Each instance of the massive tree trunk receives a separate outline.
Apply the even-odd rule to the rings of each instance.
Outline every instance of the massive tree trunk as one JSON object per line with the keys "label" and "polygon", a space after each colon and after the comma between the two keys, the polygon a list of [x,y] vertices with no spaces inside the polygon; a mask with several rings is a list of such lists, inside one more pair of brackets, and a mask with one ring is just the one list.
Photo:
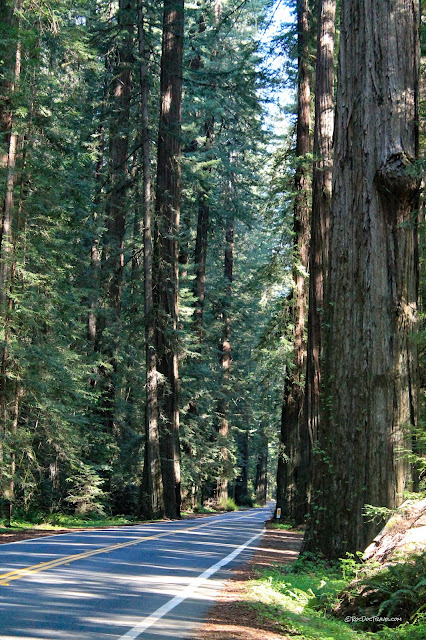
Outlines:
{"label": "massive tree trunk", "polygon": [[377,531],[377,526],[365,520],[362,510],[365,504],[393,507],[401,503],[403,490],[409,486],[410,476],[408,463],[401,450],[410,448],[409,428],[416,423],[416,359],[412,336],[416,321],[417,281],[417,217],[419,182],[412,171],[418,148],[417,120],[419,7],[417,0],[396,0],[392,3],[381,0],[343,0],[342,5],[333,197],[330,224],[330,248],[326,295],[324,384],[310,519],[305,548],[334,558],[364,548]]}
{"label": "massive tree trunk", "polygon": [[156,239],[157,271],[155,294],[157,310],[156,339],[158,372],[163,376],[159,389],[160,411],[160,450],[166,516],[176,518],[180,517],[181,492],[180,485],[179,407],[178,390],[178,340],[177,333],[178,311],[179,255],[178,241],[180,217],[180,171],[179,160],[181,152],[181,122],[184,0],[164,0],[161,70],[161,100],[158,145],[156,208],[157,220]]}
{"label": "massive tree trunk", "polygon": [[294,323],[293,342],[294,346],[293,360],[286,373],[281,422],[281,437],[277,476],[277,507],[281,508],[282,516],[290,517],[298,522],[302,522],[306,513],[306,497],[301,479],[301,467],[305,466],[302,459],[306,452],[307,442],[302,442],[301,433],[303,414],[304,392],[303,386],[306,355],[305,332],[306,308],[306,274],[308,266],[309,228],[309,177],[306,166],[306,157],[310,150],[310,101],[309,46],[309,0],[299,0],[297,5],[298,15],[298,99],[295,188],[294,221],[295,247],[294,247],[293,294],[292,299]]}
{"label": "massive tree trunk", "polygon": [[224,268],[224,276],[226,285],[224,299],[222,305],[222,320],[223,324],[222,337],[220,347],[220,360],[222,371],[221,397],[218,407],[218,430],[220,453],[219,476],[217,480],[216,495],[216,500],[218,504],[226,501],[228,497],[229,459],[229,446],[228,442],[229,428],[229,392],[228,388],[229,380],[231,357],[231,313],[230,309],[232,294],[233,271],[234,255],[234,219],[232,215],[226,227]]}
{"label": "massive tree trunk", "polygon": [[302,476],[307,485],[305,490],[309,500],[311,487],[312,463],[312,452],[317,436],[320,411],[321,365],[324,301],[324,285],[327,271],[329,232],[329,223],[332,187],[332,158],[334,115],[334,56],[336,0],[321,0],[319,9],[315,94],[315,121],[313,154],[314,158],[312,190],[311,232],[309,258],[309,290],[308,333],[304,423],[303,428],[306,432],[302,440],[306,443]]}
{"label": "massive tree trunk", "polygon": [[164,514],[163,487],[162,483],[159,442],[157,382],[157,361],[155,349],[155,327],[153,289],[152,226],[151,206],[151,183],[149,129],[148,96],[148,74],[147,61],[148,51],[145,41],[142,2],[138,0],[138,49],[140,60],[140,106],[142,137],[142,145],[141,149],[142,169],[144,228],[143,234],[144,252],[144,293],[146,368],[145,430],[145,454],[142,490],[142,509],[145,515],[150,518],[161,518]]}

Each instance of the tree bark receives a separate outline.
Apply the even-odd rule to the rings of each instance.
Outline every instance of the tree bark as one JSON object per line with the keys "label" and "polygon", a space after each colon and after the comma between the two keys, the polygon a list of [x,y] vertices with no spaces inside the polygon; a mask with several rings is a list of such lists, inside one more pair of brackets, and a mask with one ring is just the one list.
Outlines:
{"label": "tree bark", "polygon": [[181,501],[180,476],[178,346],[177,328],[178,314],[179,252],[178,241],[180,221],[180,181],[181,129],[182,77],[184,21],[184,0],[164,0],[161,70],[161,99],[158,144],[156,206],[157,222],[156,239],[157,271],[154,296],[157,309],[156,337],[157,367],[162,379],[159,389],[160,413],[160,448],[165,510],[167,517],[179,518]]}
{"label": "tree bark", "polygon": [[[194,258],[195,266],[195,272],[194,293],[196,300],[195,313],[194,311],[195,330],[198,335],[198,340],[201,345],[203,334],[203,318],[206,282],[206,265],[208,242],[208,235],[210,220],[209,186],[207,182],[206,187],[201,183],[198,195],[198,212],[196,242]],[[204,151],[209,152],[213,143],[214,137],[214,115],[209,115],[204,124],[205,139],[204,146]],[[220,17],[222,4],[221,0],[215,0],[214,5],[214,25],[217,27]],[[203,66],[201,58],[198,54],[192,62],[192,69],[199,69]],[[206,24],[203,16],[200,16],[199,25],[199,33],[204,32],[206,28]],[[206,173],[210,176],[211,168],[205,168]],[[216,49],[211,56],[214,57],[217,53]]]}
{"label": "tree bark", "polygon": [[91,244],[90,268],[91,290],[89,296],[89,309],[87,329],[88,339],[93,350],[97,350],[98,336],[98,326],[99,282],[101,263],[101,252],[100,248],[101,230],[102,225],[99,219],[104,217],[100,215],[100,209],[102,201],[102,186],[103,170],[105,158],[105,116],[107,97],[107,87],[105,84],[103,89],[104,97],[101,110],[101,123],[98,128],[99,138],[99,147],[97,151],[97,156],[94,174],[95,178],[96,190],[94,199],[93,234]]}
{"label": "tree bark", "polygon": [[146,383],[145,414],[145,456],[142,489],[142,508],[145,515],[149,518],[157,519],[163,517],[164,513],[163,487],[161,473],[158,415],[157,374],[157,361],[155,347],[155,325],[153,291],[153,269],[151,195],[150,149],[148,100],[149,96],[147,59],[148,53],[145,41],[142,1],[138,0],[138,49],[140,61],[139,75],[140,91],[140,107],[142,138],[141,154],[142,158],[142,172],[143,192],[142,196],[144,220],[143,240],[144,254],[144,297],[145,331]]}
{"label": "tree bark", "polygon": [[229,392],[228,388],[231,358],[231,316],[230,309],[232,293],[234,251],[234,218],[231,216],[227,225],[225,239],[224,277],[226,285],[224,299],[222,305],[223,333],[220,347],[221,353],[220,360],[222,372],[222,381],[221,398],[218,408],[218,432],[220,447],[220,474],[217,480],[216,495],[216,500],[218,504],[225,502],[228,498],[228,481],[230,469],[229,452],[228,447],[229,423],[228,419],[229,409]]}
{"label": "tree bark", "polygon": [[256,470],[255,490],[256,496],[256,503],[262,506],[266,505],[267,497],[267,477],[268,455],[268,444],[267,439],[264,433],[261,433],[261,439],[260,450],[258,454]]}
{"label": "tree bark", "polygon": [[321,365],[324,300],[324,285],[326,278],[328,257],[329,223],[332,188],[334,109],[334,55],[336,0],[321,0],[319,9],[315,94],[315,120],[313,153],[314,157],[312,191],[311,231],[309,257],[309,288],[308,333],[304,421],[303,428],[305,432],[302,440],[307,444],[303,458],[302,480],[306,485],[305,491],[309,502],[311,490],[312,464],[312,453],[317,437],[320,409]]}
{"label": "tree bark", "polygon": [[[209,187],[200,189],[198,196],[198,212],[196,242],[194,258],[195,264],[195,273],[194,292],[196,299],[194,316],[195,326],[199,342],[201,344],[203,335],[203,318],[205,294],[206,282],[206,266],[210,217]],[[205,147],[206,151],[211,148],[214,134],[214,120],[212,116],[205,122]]]}
{"label": "tree bark", "polygon": [[335,168],[330,226],[330,249],[326,299],[324,385],[310,517],[305,546],[308,551],[319,551],[332,558],[364,548],[373,538],[379,526],[365,520],[362,509],[365,504],[392,508],[401,503],[403,490],[410,486],[409,466],[401,450],[410,448],[409,427],[417,423],[416,356],[412,336],[415,328],[418,278],[417,261],[417,218],[419,181],[411,170],[418,153],[417,108],[419,48],[419,8],[417,0],[398,0],[391,3],[380,0],[343,0],[342,5],[336,127]]}
{"label": "tree bark", "polygon": [[306,165],[306,157],[310,150],[310,92],[309,53],[309,0],[298,0],[297,8],[298,14],[298,99],[295,186],[294,223],[295,245],[294,249],[293,290],[292,300],[294,321],[293,342],[293,360],[286,373],[281,421],[281,435],[277,477],[277,508],[281,508],[282,517],[290,517],[299,523],[303,522],[307,508],[304,484],[301,480],[302,457],[306,454],[307,442],[302,441],[302,432],[304,393],[303,386],[306,356],[305,329],[307,299],[306,290],[306,274],[308,266],[309,226],[309,177]]}

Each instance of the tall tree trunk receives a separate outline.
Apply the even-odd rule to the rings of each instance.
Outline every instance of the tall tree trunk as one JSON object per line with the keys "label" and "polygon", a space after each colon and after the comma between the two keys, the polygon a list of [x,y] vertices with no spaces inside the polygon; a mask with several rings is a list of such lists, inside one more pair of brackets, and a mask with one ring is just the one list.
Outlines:
{"label": "tall tree trunk", "polygon": [[333,196],[330,223],[330,247],[325,306],[324,380],[311,512],[305,548],[334,558],[364,548],[372,539],[379,525],[365,520],[362,510],[365,504],[392,508],[398,505],[410,480],[409,466],[401,450],[410,448],[410,437],[406,430],[417,421],[416,382],[417,378],[415,348],[412,337],[416,322],[417,283],[417,218],[419,182],[412,170],[418,151],[418,114],[417,110],[419,43],[419,6],[417,0],[400,0],[390,3],[379,0],[343,0],[342,4]]}
{"label": "tall tree trunk", "polygon": [[216,495],[216,500],[218,504],[226,501],[228,497],[229,459],[228,441],[229,431],[229,422],[228,418],[229,410],[229,389],[228,391],[231,357],[231,308],[233,274],[234,252],[234,219],[232,215],[227,224],[225,240],[224,275],[225,283],[225,293],[222,305],[222,312],[223,330],[220,348],[221,353],[220,358],[222,373],[222,380],[221,397],[218,408],[218,431],[220,447],[220,474],[217,480]]}
{"label": "tall tree trunk", "polygon": [[321,363],[324,299],[324,286],[327,270],[329,234],[329,224],[332,188],[332,174],[333,162],[332,158],[334,117],[334,55],[336,0],[321,0],[319,7],[315,95],[315,120],[313,153],[314,157],[312,192],[311,236],[310,240],[309,265],[310,278],[309,283],[308,335],[307,354],[304,422],[303,428],[305,432],[301,440],[307,444],[303,459],[302,480],[306,485],[306,493],[309,499],[311,490],[312,462],[312,452],[317,437],[320,409]]}
{"label": "tall tree trunk", "polygon": [[143,241],[144,253],[144,296],[145,330],[146,384],[145,413],[145,456],[142,489],[142,502],[141,506],[145,515],[150,518],[161,518],[164,514],[164,504],[161,471],[158,419],[157,372],[157,361],[155,347],[155,326],[153,288],[153,267],[151,189],[150,149],[148,100],[149,96],[148,85],[148,70],[147,63],[148,51],[145,40],[143,11],[142,2],[138,0],[138,49],[140,61],[140,107],[142,138],[141,154],[142,158],[142,174],[143,192],[142,196],[144,220]]}
{"label": "tall tree trunk", "polygon": [[[205,185],[201,184],[198,194],[198,212],[196,242],[194,255],[195,269],[194,294],[196,299],[196,303],[194,315],[195,325],[195,330],[198,335],[198,340],[201,345],[203,334],[203,317],[206,282],[206,265],[208,242],[208,235],[210,219],[209,186],[207,180]],[[206,120],[204,126],[205,137],[204,150],[208,153],[213,143],[214,137],[214,116],[210,115]],[[217,28],[221,13],[222,0],[215,0],[214,5],[214,23]],[[192,60],[192,68],[197,69],[203,66],[200,56],[198,55]],[[202,15],[199,22],[199,33],[204,32],[206,28],[206,24]],[[211,169],[204,168],[205,173],[210,175]],[[217,54],[216,49],[213,53],[213,57]]]}
{"label": "tall tree trunk", "polygon": [[161,65],[161,99],[158,144],[156,207],[157,221],[156,239],[157,271],[154,296],[157,308],[156,339],[157,357],[157,367],[163,381],[159,386],[160,414],[160,446],[165,512],[168,517],[179,518],[181,500],[180,477],[179,410],[178,385],[178,345],[177,330],[178,314],[179,252],[178,243],[180,216],[180,177],[181,129],[182,75],[184,20],[184,0],[164,0],[163,31]]}
{"label": "tall tree trunk", "polygon": [[[106,423],[110,431],[119,432],[116,414],[116,405],[120,335],[124,257],[124,244],[126,220],[126,202],[128,175],[128,162],[131,86],[132,82],[131,65],[132,59],[133,25],[131,24],[129,0],[120,0],[117,14],[118,30],[120,40],[114,53],[111,120],[110,129],[108,179],[108,193],[105,210],[106,222],[106,230],[102,265],[106,308],[104,316],[98,324],[98,334],[99,348],[109,360],[111,368],[104,371],[104,395],[106,415]],[[109,332],[105,339],[105,330],[108,326]]]}
{"label": "tall tree trunk", "polygon": [[90,272],[91,290],[89,296],[89,309],[87,331],[89,341],[93,350],[97,350],[98,334],[98,320],[97,316],[99,301],[99,283],[101,263],[101,256],[100,243],[102,223],[100,221],[104,217],[100,215],[100,211],[102,200],[102,188],[103,170],[105,158],[105,116],[107,97],[107,87],[105,83],[104,90],[104,99],[102,103],[101,114],[101,123],[98,128],[99,138],[99,145],[95,167],[95,177],[96,191],[94,199],[93,232],[91,245],[90,268]]}
{"label": "tall tree trunk", "polygon": [[248,486],[250,454],[249,449],[249,431],[246,429],[237,436],[237,441],[239,465],[241,469],[239,476],[232,482],[232,496],[236,503],[240,505],[247,505],[249,496]]}
{"label": "tall tree trunk", "polygon": [[277,476],[277,508],[280,507],[283,516],[290,517],[299,523],[303,522],[307,507],[304,483],[301,482],[301,468],[304,464],[302,459],[306,452],[307,443],[302,441],[302,430],[304,395],[303,384],[306,358],[305,327],[307,299],[306,290],[306,273],[308,266],[309,228],[309,178],[306,166],[306,157],[310,150],[310,78],[308,61],[309,57],[309,0],[298,0],[297,8],[298,14],[298,99],[295,186],[294,223],[295,245],[294,249],[293,294],[292,298],[294,322],[293,342],[294,341],[293,361],[286,374],[281,422],[281,437]]}
{"label": "tall tree trunk", "polygon": [[[198,194],[198,212],[196,242],[194,258],[195,264],[195,271],[194,292],[196,300],[195,312],[194,313],[195,329],[198,335],[198,340],[201,345],[203,334],[203,318],[206,282],[206,266],[208,242],[209,221],[210,217],[209,188],[201,188]],[[205,122],[205,147],[206,151],[211,148],[214,134],[214,120],[212,116]]]}
{"label": "tall tree trunk", "polygon": [[256,470],[255,490],[257,503],[262,506],[266,505],[267,497],[267,477],[268,455],[268,443],[265,435],[262,431],[261,438],[261,448],[258,454]]}

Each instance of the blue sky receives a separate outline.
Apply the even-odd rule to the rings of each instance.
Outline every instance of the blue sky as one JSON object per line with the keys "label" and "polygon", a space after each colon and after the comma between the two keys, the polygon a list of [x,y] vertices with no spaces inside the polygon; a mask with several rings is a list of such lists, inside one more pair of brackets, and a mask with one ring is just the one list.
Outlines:
{"label": "blue sky", "polygon": [[[272,125],[276,135],[280,135],[286,132],[289,124],[289,117],[283,112],[283,108],[294,100],[294,91],[286,88],[282,88],[274,94],[274,102],[268,105],[267,125]],[[261,42],[267,45],[280,31],[282,25],[294,22],[294,16],[289,7],[285,5],[284,0],[277,0],[270,13],[268,28],[261,34]],[[283,70],[284,74],[284,62],[281,54],[268,56],[267,62],[267,66],[278,71]]]}

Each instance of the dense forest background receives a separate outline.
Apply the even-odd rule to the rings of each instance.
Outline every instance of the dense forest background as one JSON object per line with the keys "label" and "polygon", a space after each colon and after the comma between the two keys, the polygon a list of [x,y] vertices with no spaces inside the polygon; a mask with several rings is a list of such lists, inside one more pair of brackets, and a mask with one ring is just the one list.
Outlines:
{"label": "dense forest background", "polygon": [[[144,284],[144,145],[148,145],[148,167],[154,183],[148,200],[154,216],[160,91],[161,37],[163,10],[161,3],[60,2],[43,5],[4,2],[1,7],[2,81],[1,93],[3,222],[2,239],[2,333],[1,424],[2,492],[15,508],[26,512],[68,510],[140,514],[143,510],[142,483],[144,461],[146,384]],[[286,274],[277,285],[268,274],[272,254],[280,254],[280,211],[269,215],[268,172],[264,164],[269,135],[263,125],[260,92],[269,80],[260,57],[260,33],[269,3],[206,3],[186,6],[182,122],[179,138],[181,179],[179,249],[179,321],[175,328],[179,365],[180,455],[183,507],[209,500],[216,503],[218,477],[230,483],[229,494],[242,504],[265,499],[268,441],[273,471],[284,346],[271,359],[264,357],[269,345],[260,343],[272,317],[270,301],[279,300]],[[232,364],[224,365],[224,340],[231,340]]]}
{"label": "dense forest background", "polygon": [[[136,517],[179,517],[182,508],[263,504],[275,492],[283,515],[301,523],[308,515],[307,549],[319,547],[331,556],[362,547],[374,531],[364,523],[363,506],[392,507],[402,499],[403,490],[420,490],[424,480],[424,424],[419,419],[417,355],[424,352],[425,332],[417,332],[419,214],[424,169],[424,74],[420,85],[420,154],[416,130],[420,20],[417,6],[411,26],[404,15],[397,38],[407,42],[406,67],[396,65],[396,92],[406,87],[417,96],[402,108],[376,78],[392,116],[371,110],[367,92],[360,113],[368,113],[371,141],[383,135],[382,120],[407,131],[412,156],[389,143],[393,166],[380,168],[381,205],[397,221],[388,224],[398,250],[385,252],[385,264],[369,260],[387,247],[386,230],[353,215],[353,228],[339,212],[351,206],[335,197],[330,232],[331,182],[361,210],[345,173],[333,176],[333,144],[341,165],[352,151],[342,148],[343,133],[333,135],[336,100],[336,132],[350,130],[356,141],[359,116],[355,108],[348,117],[341,92],[351,95],[355,106],[366,87],[344,85],[345,65],[350,47],[362,49],[349,26],[357,23],[357,5],[332,0],[288,2],[294,20],[272,38],[267,35],[279,4],[271,0],[0,0],[0,180],[2,202],[1,261],[0,261],[0,440],[1,494],[9,518],[11,511],[33,519],[51,513],[130,514]],[[296,96],[287,108],[280,136],[271,121],[270,105],[286,89]],[[405,313],[387,322],[386,284],[377,287],[392,255],[395,273],[389,276],[396,307]],[[370,53],[393,60],[397,51],[390,30]],[[339,540],[328,540],[326,519],[339,523]],[[341,481],[354,491],[333,507]],[[353,257],[350,271],[330,268],[347,260],[339,252]],[[376,445],[396,433],[390,453]],[[340,47],[340,85],[335,82]]]}

